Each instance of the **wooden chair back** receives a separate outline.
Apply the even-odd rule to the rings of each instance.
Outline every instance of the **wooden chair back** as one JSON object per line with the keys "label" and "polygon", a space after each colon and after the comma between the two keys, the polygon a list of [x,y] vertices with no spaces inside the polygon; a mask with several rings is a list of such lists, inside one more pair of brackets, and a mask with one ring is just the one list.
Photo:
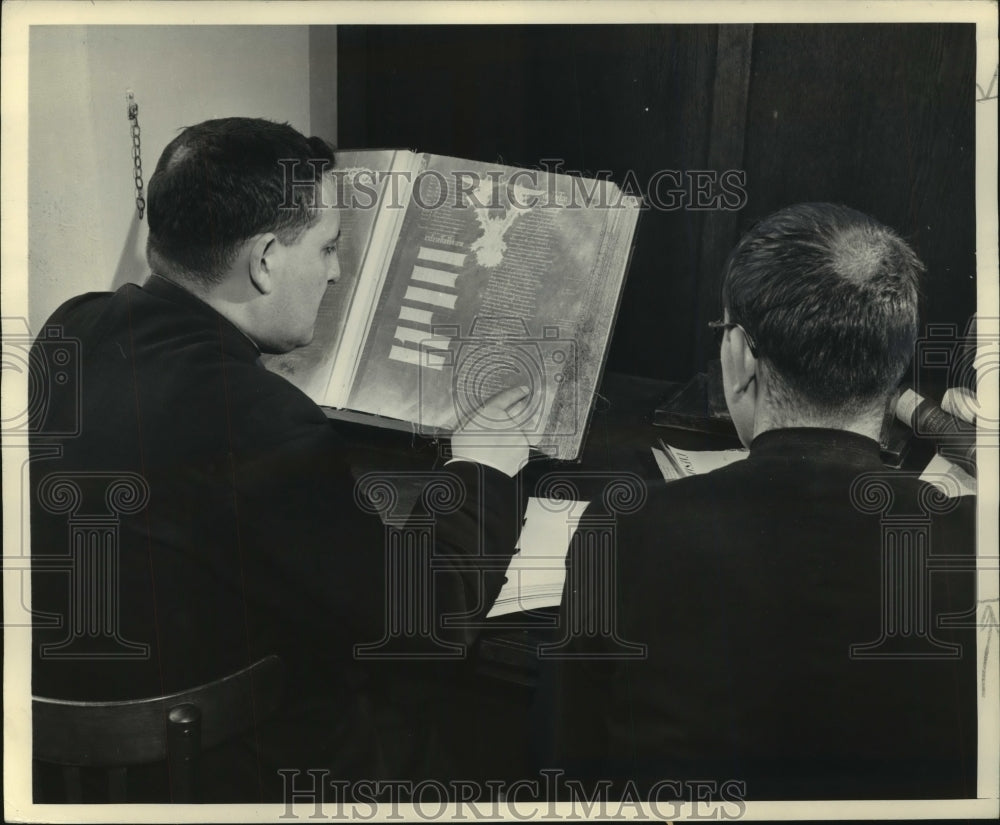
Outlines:
{"label": "wooden chair back", "polygon": [[108,802],[127,802],[127,767],[166,761],[169,770],[171,802],[197,802],[198,792],[198,758],[201,751],[229,741],[267,718],[279,705],[284,684],[284,670],[281,660],[273,654],[236,673],[198,687],[160,697],[112,702],[85,702],[33,697],[33,759],[61,766],[68,803],[82,801],[81,768],[103,768],[108,774]]}

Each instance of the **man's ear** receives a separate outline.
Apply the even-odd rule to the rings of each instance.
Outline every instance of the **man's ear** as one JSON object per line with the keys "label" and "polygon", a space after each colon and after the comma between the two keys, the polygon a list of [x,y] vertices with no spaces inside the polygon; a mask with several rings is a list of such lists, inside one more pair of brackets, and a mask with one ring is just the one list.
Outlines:
{"label": "man's ear", "polygon": [[280,245],[274,233],[265,233],[255,237],[251,242],[248,262],[250,279],[257,290],[262,294],[269,294],[274,287],[274,276],[278,261]]}
{"label": "man's ear", "polygon": [[735,327],[728,330],[730,366],[729,374],[731,383],[730,390],[736,398],[748,392],[755,394],[759,389],[758,375],[759,369],[758,361],[751,351],[746,336],[740,328]]}

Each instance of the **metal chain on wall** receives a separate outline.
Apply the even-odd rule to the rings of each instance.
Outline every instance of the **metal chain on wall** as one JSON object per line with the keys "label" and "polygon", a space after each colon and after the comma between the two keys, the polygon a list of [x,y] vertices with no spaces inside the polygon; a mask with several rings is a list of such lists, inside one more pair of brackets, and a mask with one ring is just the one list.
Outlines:
{"label": "metal chain on wall", "polygon": [[127,90],[127,116],[131,124],[130,128],[132,143],[133,168],[136,196],[135,202],[139,219],[142,220],[145,208],[145,200],[143,194],[144,187],[141,156],[141,132],[138,120],[138,105],[135,101],[133,90]]}

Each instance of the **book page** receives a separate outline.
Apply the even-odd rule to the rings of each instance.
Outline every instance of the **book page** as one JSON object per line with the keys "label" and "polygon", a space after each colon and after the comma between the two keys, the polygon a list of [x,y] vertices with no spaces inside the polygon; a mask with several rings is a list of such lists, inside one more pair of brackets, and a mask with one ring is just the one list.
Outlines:
{"label": "book page", "polygon": [[336,284],[329,284],[322,300],[316,322],[314,339],[309,345],[281,355],[267,355],[262,358],[266,366],[289,380],[317,402],[322,402],[335,360],[344,338],[348,313],[357,290],[360,272],[375,222],[378,204],[396,153],[392,150],[336,152],[333,174],[337,184],[337,204],[326,204],[341,207],[341,224],[338,254],[340,276]]}
{"label": "book page", "polygon": [[563,459],[577,456],[619,298],[639,204],[611,183],[432,156],[416,180],[347,405],[350,409],[416,423],[422,431],[450,430],[496,392],[508,387],[527,385],[531,392],[529,404],[518,422],[541,450]]}

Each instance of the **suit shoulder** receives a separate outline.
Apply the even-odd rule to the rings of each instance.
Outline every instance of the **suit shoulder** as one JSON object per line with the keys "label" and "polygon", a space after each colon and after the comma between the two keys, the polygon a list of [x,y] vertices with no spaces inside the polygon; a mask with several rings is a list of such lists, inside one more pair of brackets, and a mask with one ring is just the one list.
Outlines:
{"label": "suit shoulder", "polygon": [[284,378],[258,365],[241,364],[230,387],[241,399],[248,425],[259,434],[271,433],[278,441],[299,437],[318,437],[336,440],[329,420],[320,407],[302,391]]}
{"label": "suit shoulder", "polygon": [[115,294],[111,292],[89,292],[69,299],[59,306],[49,317],[45,323],[39,337],[58,332],[64,334],[78,334],[94,324],[108,308]]}
{"label": "suit shoulder", "polygon": [[617,511],[613,497],[598,495],[592,499],[588,509],[590,515],[614,515],[621,528],[628,530],[638,529],[643,530],[685,529],[692,520],[701,521],[725,502],[725,491],[731,488],[729,482],[720,483],[716,472],[667,481],[661,478],[645,481],[638,499],[630,498],[623,511]]}
{"label": "suit shoulder", "polygon": [[701,498],[707,495],[716,495],[719,491],[749,483],[746,477],[745,467],[741,464],[735,464],[706,473],[693,475],[669,481],[659,479],[647,483],[647,497],[652,500],[667,502]]}

